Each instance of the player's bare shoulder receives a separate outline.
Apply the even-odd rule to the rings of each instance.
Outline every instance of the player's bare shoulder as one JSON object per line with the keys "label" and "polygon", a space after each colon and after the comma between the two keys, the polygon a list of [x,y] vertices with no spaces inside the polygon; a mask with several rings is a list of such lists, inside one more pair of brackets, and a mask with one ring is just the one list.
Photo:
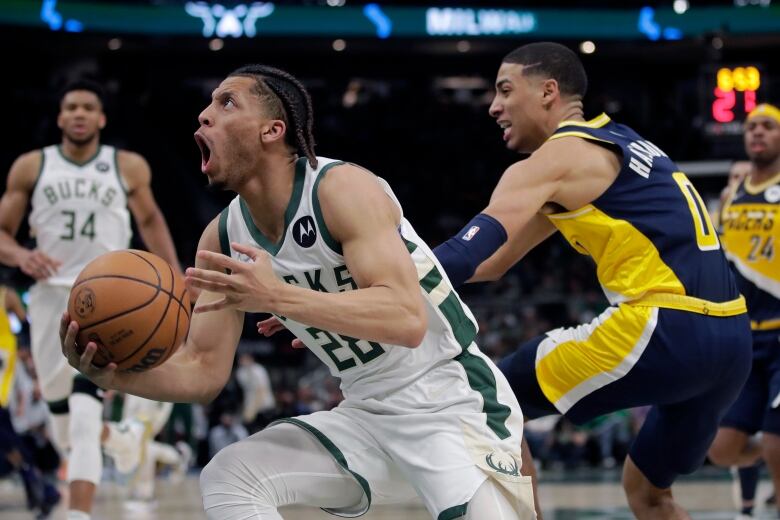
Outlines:
{"label": "player's bare shoulder", "polygon": [[117,152],[117,166],[130,194],[139,187],[150,184],[151,180],[151,171],[148,163],[142,155],[132,151],[119,149]]}
{"label": "player's bare shoulder", "polygon": [[556,202],[566,208],[579,208],[593,201],[611,185],[617,177],[621,167],[622,156],[618,149],[606,143],[601,143],[575,136],[568,136],[549,140],[529,158],[536,167],[545,164],[544,168],[559,181],[554,199],[549,202]]}
{"label": "player's bare shoulder", "polygon": [[24,191],[31,194],[37,180],[43,165],[43,153],[41,149],[37,149],[25,153],[21,155],[15,160],[10,169],[7,183],[9,190]]}
{"label": "player's bare shoulder", "polygon": [[400,211],[383,189],[378,177],[370,171],[360,166],[349,163],[344,163],[332,167],[319,184],[317,195],[322,208],[324,218],[329,228],[337,235],[341,229],[351,229],[362,216],[381,214],[391,217],[396,222],[400,221]]}

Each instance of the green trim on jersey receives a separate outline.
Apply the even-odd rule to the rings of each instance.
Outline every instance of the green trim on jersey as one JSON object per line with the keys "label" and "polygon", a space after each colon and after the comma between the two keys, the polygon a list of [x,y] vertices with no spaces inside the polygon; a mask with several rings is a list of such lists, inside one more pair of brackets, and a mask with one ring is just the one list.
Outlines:
{"label": "green trim on jersey", "polygon": [[439,306],[440,311],[444,314],[452,329],[456,340],[461,347],[465,349],[474,341],[477,335],[477,330],[476,326],[466,314],[454,290],[451,290],[445,299]]}
{"label": "green trim on jersey", "polygon": [[283,246],[289,224],[296,213],[300,203],[305,178],[306,166],[306,158],[301,158],[296,161],[294,183],[291,197],[285,212],[284,227],[280,240],[277,244],[272,242],[258,229],[253,220],[247,204],[241,197],[239,201],[243,218],[248,230],[258,245],[272,255],[275,256]]}
{"label": "green trim on jersey", "polygon": [[41,160],[37,176],[33,184],[32,189],[30,192],[31,199],[34,194],[44,169],[46,157],[45,156],[45,149],[41,148]]}
{"label": "green trim on jersey", "polygon": [[483,411],[487,416],[488,427],[502,440],[511,436],[511,432],[507,429],[505,422],[511,414],[511,409],[498,401],[495,375],[484,359],[465,350],[454,358],[464,367],[470,387],[481,394],[483,398]]}
{"label": "green trim on jersey", "polygon": [[323,179],[328,170],[335,166],[346,164],[342,161],[336,161],[325,166],[321,169],[315,182],[312,189],[312,204],[316,222],[323,240],[332,251],[340,255],[343,255],[341,244],[334,239],[330,233],[324,221],[318,195],[319,182]]}
{"label": "green trim on jersey", "polygon": [[[477,335],[477,326],[467,315],[456,293],[447,283],[443,289],[447,291],[446,298],[437,306],[449,325],[456,340],[464,350],[474,341]],[[432,267],[418,282],[426,293],[430,294],[439,287],[443,280],[443,276],[432,260]],[[411,255],[418,249],[417,245],[402,236],[408,250]]]}
{"label": "green trim on jersey", "polygon": [[361,516],[367,512],[371,504],[371,493],[370,486],[366,479],[354,471],[350,470],[345,457],[339,448],[323,433],[313,426],[298,418],[284,418],[271,423],[269,427],[281,423],[289,423],[297,426],[305,430],[314,436],[332,456],[339,465],[352,475],[363,490],[367,498],[368,502],[365,510],[355,514],[346,515],[330,509],[321,508],[327,512],[339,516],[343,516],[354,517]]}
{"label": "green trim on jersey", "polygon": [[121,174],[118,162],[118,154],[119,150],[116,148],[114,148],[114,161],[115,171],[119,184],[123,191],[127,199],[129,192],[128,188]]}
{"label": "green trim on jersey", "polygon": [[227,224],[229,213],[229,206],[223,209],[219,216],[218,227],[218,233],[221,251],[226,256],[231,257],[231,251],[229,237],[227,228]]}
{"label": "green trim on jersey", "polygon": [[443,511],[438,515],[437,520],[454,520],[462,517],[466,515],[468,503],[467,501],[466,503],[456,506],[451,507]]}
{"label": "green trim on jersey", "polygon": [[78,167],[82,168],[90,163],[98,157],[102,150],[103,145],[98,145],[96,153],[91,157],[84,162],[83,163],[79,163],[65,156],[62,150],[62,144],[56,146],[56,148],[61,157],[66,161]]}
{"label": "green trim on jersey", "polygon": [[68,397],[60,400],[54,401],[46,401],[47,406],[51,414],[59,415],[69,413],[69,406]]}

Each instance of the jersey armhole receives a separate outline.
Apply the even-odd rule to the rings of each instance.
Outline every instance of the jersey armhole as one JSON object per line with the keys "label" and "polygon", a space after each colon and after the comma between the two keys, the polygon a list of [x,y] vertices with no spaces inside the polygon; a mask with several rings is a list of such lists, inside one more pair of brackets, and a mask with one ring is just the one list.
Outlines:
{"label": "jersey armhole", "polygon": [[343,254],[341,244],[332,237],[325,223],[320,204],[318,192],[319,184],[326,174],[332,167],[345,164],[343,161],[335,161],[324,166],[320,171],[314,183],[312,190],[312,205],[317,225],[319,229],[323,240],[332,251],[339,255]]}
{"label": "jersey armhole", "polygon": [[34,196],[36,190],[40,179],[42,175],[45,163],[45,153],[43,147],[40,151],[40,165],[37,174],[33,183],[32,188],[30,191],[30,199]]}
{"label": "jersey armhole", "polygon": [[229,212],[229,205],[220,213],[218,224],[218,233],[221,252],[226,256],[231,257],[230,243],[227,228],[227,223]]}
{"label": "jersey armhole", "polygon": [[117,179],[125,195],[126,201],[130,193],[126,182],[121,173],[119,165],[118,158],[119,149],[115,147],[114,150],[113,157],[116,176],[117,174]]}

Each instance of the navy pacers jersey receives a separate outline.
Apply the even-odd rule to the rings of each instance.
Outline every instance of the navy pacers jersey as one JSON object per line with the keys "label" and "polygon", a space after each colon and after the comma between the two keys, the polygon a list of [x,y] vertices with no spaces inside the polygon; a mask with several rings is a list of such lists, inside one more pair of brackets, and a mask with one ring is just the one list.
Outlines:
{"label": "navy pacers jersey", "polygon": [[718,236],[702,200],[687,177],[663,151],[628,127],[611,121],[606,113],[588,122],[563,121],[550,139],[557,139],[571,136],[583,138],[603,145],[618,152],[622,158],[620,173],[611,186],[591,204],[568,212],[549,215],[550,220],[579,252],[592,256],[597,265],[597,276],[611,304],[636,300],[655,294],[686,296],[717,303],[733,302],[740,297],[735,281],[721,248]]}

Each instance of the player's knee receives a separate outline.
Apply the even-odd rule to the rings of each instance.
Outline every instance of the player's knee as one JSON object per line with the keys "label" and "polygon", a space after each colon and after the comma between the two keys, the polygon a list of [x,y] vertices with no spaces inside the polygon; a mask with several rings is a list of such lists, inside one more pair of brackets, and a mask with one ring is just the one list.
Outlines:
{"label": "player's knee", "polygon": [[71,446],[88,442],[99,447],[102,428],[102,405],[96,400],[90,396],[83,394],[75,394],[70,397],[71,409],[71,413],[69,423],[69,434]]}
{"label": "player's knee", "polygon": [[707,454],[711,462],[718,466],[727,467],[733,465],[738,461],[741,449],[741,447],[734,442],[731,442],[723,436],[718,435],[710,447]]}
{"label": "player's knee", "polygon": [[207,492],[214,492],[216,486],[224,491],[225,487],[241,487],[246,476],[244,466],[241,462],[241,458],[239,454],[238,444],[232,444],[219,451],[202,470],[200,476],[200,484],[204,497]]}

